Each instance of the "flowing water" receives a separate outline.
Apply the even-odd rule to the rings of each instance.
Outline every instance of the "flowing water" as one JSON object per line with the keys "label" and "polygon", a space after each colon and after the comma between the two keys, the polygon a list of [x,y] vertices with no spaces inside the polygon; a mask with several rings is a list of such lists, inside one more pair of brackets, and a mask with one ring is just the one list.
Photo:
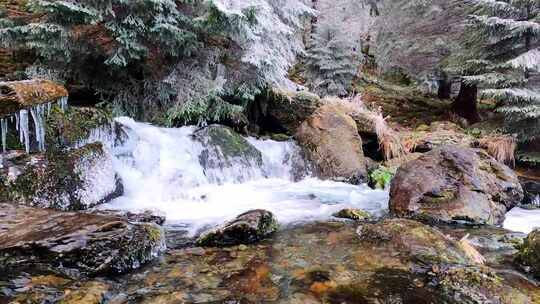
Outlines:
{"label": "flowing water", "polygon": [[265,209],[274,213],[280,223],[285,224],[306,221],[329,219],[334,212],[347,207],[361,208],[377,215],[387,209],[388,191],[373,190],[364,185],[359,186],[316,179],[304,170],[304,175],[298,178],[298,172],[304,165],[298,148],[293,141],[281,142],[248,138],[248,142],[261,152],[263,157],[262,165],[250,164],[240,160],[232,162],[232,166],[220,166],[210,169],[201,164],[200,157],[205,147],[193,138],[195,127],[171,128],[161,128],[134,121],[128,118],[118,118],[116,122],[122,124],[128,136],[123,144],[113,147],[115,170],[122,180],[125,194],[103,207],[108,208],[137,211],[148,209],[158,210],[165,215],[169,224],[184,225],[189,232],[195,233],[202,227],[220,223],[245,211],[253,209]]}

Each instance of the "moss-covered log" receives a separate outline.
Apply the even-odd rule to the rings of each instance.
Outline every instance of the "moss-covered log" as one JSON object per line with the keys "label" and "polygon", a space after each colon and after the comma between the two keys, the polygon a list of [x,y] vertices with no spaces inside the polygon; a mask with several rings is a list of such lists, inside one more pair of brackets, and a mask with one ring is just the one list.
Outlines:
{"label": "moss-covered log", "polygon": [[53,81],[36,79],[35,80],[31,80],[7,82],[0,82],[0,116],[4,116],[15,112],[19,110],[30,106],[55,101],[63,97],[68,97],[68,92],[65,87]]}

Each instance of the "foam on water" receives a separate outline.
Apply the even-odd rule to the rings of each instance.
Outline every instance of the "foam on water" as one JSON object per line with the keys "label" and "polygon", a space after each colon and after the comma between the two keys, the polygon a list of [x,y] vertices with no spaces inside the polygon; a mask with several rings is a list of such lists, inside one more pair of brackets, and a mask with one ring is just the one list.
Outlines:
{"label": "foam on water", "polygon": [[199,157],[204,148],[201,143],[193,139],[194,126],[173,129],[161,128],[134,121],[128,118],[118,118],[117,122],[125,127],[128,139],[120,146],[115,147],[114,169],[121,178],[124,186],[125,194],[103,207],[135,211],[147,209],[159,210],[166,215],[168,223],[188,225],[190,233],[195,233],[200,227],[220,223],[248,210],[255,209],[265,209],[274,213],[282,224],[302,221],[327,219],[335,212],[346,207],[362,208],[373,213],[380,213],[387,208],[388,195],[387,191],[375,191],[366,186],[358,186],[342,183],[318,180],[307,175],[298,180],[295,172],[304,165],[298,148],[294,142],[281,142],[248,138],[248,142],[261,151],[263,158],[262,166],[248,166],[241,162],[233,162],[232,168],[226,166],[209,174],[199,161]]}
{"label": "foam on water", "polygon": [[530,210],[517,207],[514,208],[506,214],[506,218],[504,224],[503,223],[504,228],[514,231],[520,232],[527,233],[531,232],[534,228],[540,228],[540,210],[536,209]]}

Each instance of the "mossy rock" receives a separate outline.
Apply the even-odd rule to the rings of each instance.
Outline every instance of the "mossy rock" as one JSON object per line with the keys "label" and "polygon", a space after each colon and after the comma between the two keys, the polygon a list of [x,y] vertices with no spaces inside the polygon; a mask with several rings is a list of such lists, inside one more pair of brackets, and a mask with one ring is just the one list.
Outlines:
{"label": "mossy rock", "polygon": [[540,229],[537,228],[528,234],[528,235],[524,240],[522,244],[517,245],[518,252],[516,254],[516,260],[518,263],[530,268],[531,273],[536,277],[540,279]]}
{"label": "mossy rock", "polygon": [[348,219],[356,221],[362,221],[371,218],[371,216],[368,212],[358,209],[343,209],[338,212],[333,214],[334,217],[339,218]]}
{"label": "mossy rock", "polygon": [[260,97],[258,102],[259,118],[266,122],[270,122],[274,125],[274,129],[278,129],[283,132],[292,135],[304,120],[312,114],[323,104],[319,96],[315,94],[305,91],[295,92],[276,89],[269,89],[264,96]]}
{"label": "mossy rock", "polygon": [[[0,181],[2,181],[2,188],[0,188],[0,196],[3,200],[21,203],[32,207],[51,208],[61,210],[83,210],[98,205],[122,194],[122,187],[112,168],[112,160],[100,143],[86,145],[80,148],[64,151],[58,151],[39,154],[25,155],[6,164],[6,168],[0,170]],[[95,184],[106,185],[96,189]],[[9,172],[20,172],[15,176]]]}
{"label": "mossy rock", "polygon": [[202,144],[204,149],[200,155],[199,159],[202,165],[206,169],[220,169],[233,167],[237,163],[248,167],[253,166],[262,166],[262,153],[252,145],[244,138],[229,127],[218,125],[210,125],[194,133],[194,138]]}
{"label": "mossy rock", "polygon": [[46,132],[45,136],[47,149],[62,149],[68,147],[72,147],[88,139],[92,131],[105,127],[110,128],[112,121],[112,114],[108,111],[96,108],[73,107],[69,107],[64,112],[57,106],[53,106],[46,120]]}
{"label": "mossy rock", "polygon": [[276,232],[279,226],[277,220],[271,212],[264,210],[252,210],[240,215],[233,220],[221,226],[202,233],[199,237],[196,242],[200,246],[211,246],[215,247],[230,246],[242,244],[249,244],[257,242],[266,238]]}

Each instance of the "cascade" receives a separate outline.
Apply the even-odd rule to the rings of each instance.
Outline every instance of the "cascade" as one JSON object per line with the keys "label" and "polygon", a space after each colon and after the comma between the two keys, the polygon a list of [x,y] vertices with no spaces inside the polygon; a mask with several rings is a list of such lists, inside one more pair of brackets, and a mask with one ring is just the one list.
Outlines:
{"label": "cascade", "polygon": [[[52,106],[54,102],[49,102],[45,104],[40,104],[32,106],[27,109],[23,109],[11,115],[0,119],[0,128],[2,147],[2,151],[5,152],[7,148],[6,138],[7,136],[9,126],[8,121],[13,123],[15,119],[15,127],[19,134],[19,142],[25,146],[26,153],[29,153],[31,144],[30,140],[29,117],[30,115],[33,122],[35,138],[38,145],[38,151],[45,151],[45,124],[46,118],[50,113]],[[68,106],[68,97],[62,97],[56,102],[62,111],[66,111]]]}
{"label": "cascade", "polygon": [[373,190],[365,185],[353,185],[337,182],[319,180],[311,175],[303,159],[299,148],[294,141],[281,142],[251,138],[247,138],[248,143],[262,153],[262,163],[249,163],[239,160],[212,159],[212,170],[208,170],[202,156],[208,156],[204,146],[193,137],[196,127],[162,128],[137,122],[129,118],[117,118],[115,122],[121,125],[126,134],[125,140],[118,144],[112,142],[103,144],[112,147],[114,171],[121,178],[124,189],[124,195],[103,206],[104,209],[115,209],[137,211],[148,209],[156,209],[165,214],[169,224],[180,226],[193,235],[201,228],[228,220],[243,212],[253,209],[265,209],[274,213],[280,223],[286,224],[304,221],[329,219],[333,213],[345,208],[359,208],[375,214],[382,213],[387,208],[388,191]]}

